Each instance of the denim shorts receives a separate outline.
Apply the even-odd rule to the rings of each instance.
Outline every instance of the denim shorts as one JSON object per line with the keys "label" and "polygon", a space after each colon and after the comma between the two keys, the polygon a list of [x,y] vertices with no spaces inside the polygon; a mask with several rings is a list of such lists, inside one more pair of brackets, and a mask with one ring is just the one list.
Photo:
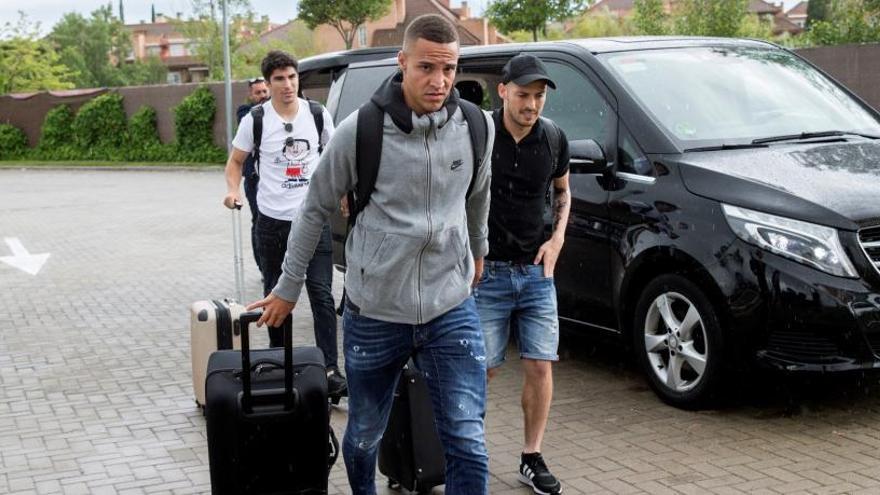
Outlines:
{"label": "denim shorts", "polygon": [[543,265],[516,264],[486,260],[484,266],[484,271],[474,292],[484,337],[486,350],[487,368],[499,367],[504,361],[506,349],[512,333],[517,340],[521,358],[549,361],[558,361],[559,328],[556,291],[553,278],[543,276]]}

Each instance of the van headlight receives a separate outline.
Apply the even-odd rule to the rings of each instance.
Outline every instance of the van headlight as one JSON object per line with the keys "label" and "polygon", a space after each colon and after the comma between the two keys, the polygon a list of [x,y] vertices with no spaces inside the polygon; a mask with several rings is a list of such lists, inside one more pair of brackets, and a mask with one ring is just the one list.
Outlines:
{"label": "van headlight", "polygon": [[722,208],[728,223],[737,236],[745,241],[777,254],[836,276],[858,278],[856,271],[843,249],[836,229],[828,227],[729,205],[722,203]]}

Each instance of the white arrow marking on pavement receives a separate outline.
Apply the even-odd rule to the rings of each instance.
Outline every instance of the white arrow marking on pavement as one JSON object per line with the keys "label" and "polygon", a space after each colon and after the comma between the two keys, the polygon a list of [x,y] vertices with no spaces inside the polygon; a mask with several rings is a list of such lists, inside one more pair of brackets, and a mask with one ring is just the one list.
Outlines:
{"label": "white arrow marking on pavement", "polygon": [[25,272],[32,275],[37,275],[40,270],[49,257],[51,253],[35,254],[30,254],[24,247],[18,238],[4,238],[4,240],[12,252],[12,256],[6,256],[0,257],[0,261]]}

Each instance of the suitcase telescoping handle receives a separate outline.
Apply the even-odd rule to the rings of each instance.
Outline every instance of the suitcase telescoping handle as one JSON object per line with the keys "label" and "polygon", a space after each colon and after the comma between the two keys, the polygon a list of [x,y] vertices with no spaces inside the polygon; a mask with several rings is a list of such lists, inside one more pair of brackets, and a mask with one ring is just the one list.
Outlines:
{"label": "suitcase telescoping handle", "polygon": [[240,202],[236,202],[232,211],[233,243],[234,253],[233,263],[234,272],[235,294],[237,302],[243,304],[245,300],[244,287],[243,288],[244,270],[241,224],[241,213],[242,205]]}
{"label": "suitcase telescoping handle", "polygon": [[[258,321],[261,316],[262,312],[245,312],[240,315],[241,341],[242,371],[241,377],[242,381],[242,408],[245,413],[253,413],[253,396],[251,380],[251,367],[249,333],[249,325]],[[284,324],[284,377],[285,381],[284,396],[284,410],[291,410],[295,408],[296,402],[296,396],[293,388],[292,335],[291,325]]]}

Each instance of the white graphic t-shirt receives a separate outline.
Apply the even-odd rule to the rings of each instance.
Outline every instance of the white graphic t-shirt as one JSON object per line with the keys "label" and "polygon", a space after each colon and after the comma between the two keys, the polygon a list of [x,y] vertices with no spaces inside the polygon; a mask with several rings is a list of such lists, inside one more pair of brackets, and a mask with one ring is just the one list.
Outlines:
{"label": "white graphic t-shirt", "polygon": [[[257,195],[259,213],[278,220],[293,221],[306,196],[311,177],[318,163],[318,149],[319,139],[313,116],[306,100],[300,98],[298,110],[292,124],[291,133],[285,130],[285,123],[275,110],[270,101],[263,104],[264,113],[259,165],[259,183]],[[254,149],[253,136],[253,116],[249,113],[242,119],[233,142],[233,147],[249,153]],[[323,141],[325,145],[334,131],[333,120],[325,108],[324,113]]]}

